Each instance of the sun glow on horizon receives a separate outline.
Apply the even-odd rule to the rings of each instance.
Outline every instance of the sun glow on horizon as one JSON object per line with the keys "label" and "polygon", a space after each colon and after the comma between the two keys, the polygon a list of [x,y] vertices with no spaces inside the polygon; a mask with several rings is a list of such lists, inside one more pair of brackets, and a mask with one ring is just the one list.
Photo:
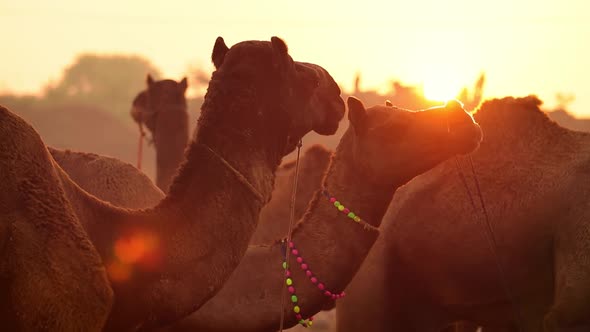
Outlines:
{"label": "sun glow on horizon", "polygon": [[452,80],[447,77],[440,77],[432,77],[428,79],[423,82],[423,91],[424,95],[428,100],[435,101],[447,101],[456,98],[459,94],[464,86],[458,82]]}

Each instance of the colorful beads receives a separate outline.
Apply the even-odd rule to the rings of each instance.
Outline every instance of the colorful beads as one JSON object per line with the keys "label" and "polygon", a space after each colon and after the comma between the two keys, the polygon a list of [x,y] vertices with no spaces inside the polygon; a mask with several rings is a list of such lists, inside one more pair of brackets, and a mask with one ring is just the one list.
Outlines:
{"label": "colorful beads", "polygon": [[[286,259],[286,255],[287,251],[285,249],[282,253],[285,260],[282,265],[285,271],[287,288],[288,291],[291,295],[290,299],[293,304],[293,311],[298,322],[298,323],[307,328],[312,326],[313,316],[308,319],[304,319],[301,313],[301,309],[298,304],[298,298],[295,293],[295,289],[293,285],[293,280],[289,277],[291,274],[290,270],[287,268]],[[293,249],[294,247],[293,242],[289,242],[289,247]],[[284,239],[281,243],[281,247],[285,246],[285,242]],[[308,269],[307,271],[311,273]]]}
{"label": "colorful beads", "polygon": [[326,190],[323,190],[322,193],[325,197],[329,198],[330,203],[332,203],[339,211],[343,213],[349,218],[358,223],[360,223],[362,219],[343,205],[336,198],[331,196]]}
{"label": "colorful beads", "polygon": [[304,263],[303,258],[299,255],[300,253],[295,247],[294,242],[289,243],[292,252],[296,252],[298,255],[296,258],[296,260],[300,265],[301,268],[309,279],[311,283],[315,285],[325,296],[329,297],[334,300],[343,297],[344,292],[336,293],[327,290],[325,284],[319,281],[317,277],[313,275],[313,274],[309,268],[308,264]]}

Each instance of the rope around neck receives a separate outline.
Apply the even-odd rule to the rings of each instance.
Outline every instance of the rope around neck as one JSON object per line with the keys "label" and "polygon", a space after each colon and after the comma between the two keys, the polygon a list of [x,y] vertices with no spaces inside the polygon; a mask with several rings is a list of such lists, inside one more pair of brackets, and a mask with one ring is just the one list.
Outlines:
{"label": "rope around neck", "polygon": [[139,135],[138,148],[137,161],[137,165],[138,171],[142,169],[143,149],[143,141],[145,136],[145,132],[143,129],[142,121],[138,123],[139,129]]}
{"label": "rope around neck", "polygon": [[[290,211],[289,226],[287,236],[287,243],[290,243],[292,238],[292,234],[295,216],[295,207],[297,188],[298,183],[299,171],[300,152],[302,145],[302,139],[300,139],[297,145],[297,153],[296,158],[294,180],[291,197],[290,206]],[[283,281],[283,286],[281,290],[281,294],[280,309],[281,310],[279,332],[283,332],[284,326],[284,322],[285,314],[284,309],[286,289],[287,285]],[[289,266],[290,250],[287,250],[285,257],[286,266]]]}
{"label": "rope around neck", "polygon": [[[518,325],[518,331],[523,331],[524,321],[524,315],[520,308],[516,303],[516,299],[507,279],[505,270],[503,266],[502,261],[498,252],[498,246],[493,229],[491,225],[479,182],[471,155],[469,155],[469,161],[473,177],[483,213],[484,217],[484,221],[479,218],[475,218],[486,226],[486,237],[488,241],[488,244],[494,256],[497,270],[503,288],[511,304],[514,318]],[[455,157],[455,163],[460,178],[468,194],[473,209],[476,216],[481,215],[477,212],[477,208],[472,194],[468,186],[465,175],[463,174],[458,157]]]}
{"label": "rope around neck", "polygon": [[220,161],[235,175],[239,182],[243,184],[260,202],[264,204],[265,202],[264,196],[251,184],[245,176],[236,169],[227,161],[207,145],[203,143],[197,143],[202,146]]}

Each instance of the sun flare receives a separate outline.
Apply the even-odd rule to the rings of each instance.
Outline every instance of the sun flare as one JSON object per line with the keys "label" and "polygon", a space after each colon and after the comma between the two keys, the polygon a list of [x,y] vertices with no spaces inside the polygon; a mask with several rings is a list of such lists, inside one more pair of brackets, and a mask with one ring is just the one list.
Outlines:
{"label": "sun flare", "polygon": [[423,85],[423,91],[424,95],[428,100],[437,101],[446,101],[457,97],[464,86],[456,80],[455,80],[447,76],[441,75],[439,76],[434,76],[424,80]]}

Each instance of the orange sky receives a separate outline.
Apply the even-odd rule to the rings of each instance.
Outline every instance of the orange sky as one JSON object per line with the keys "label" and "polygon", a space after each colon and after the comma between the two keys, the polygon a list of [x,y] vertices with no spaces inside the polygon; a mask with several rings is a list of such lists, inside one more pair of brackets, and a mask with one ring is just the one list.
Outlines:
{"label": "orange sky", "polygon": [[209,66],[209,57],[214,40],[220,34],[229,45],[247,39],[268,39],[274,34],[286,40],[295,59],[318,63],[327,68],[346,89],[351,87],[355,71],[363,72],[363,87],[380,88],[392,78],[413,84],[424,84],[432,91],[450,91],[462,84],[471,85],[481,71],[487,72],[486,96],[538,94],[548,106],[555,104],[555,93],[572,93],[577,97],[570,110],[581,116],[590,116],[590,85],[586,81],[590,74],[590,2],[583,0],[502,0],[488,1],[466,0],[359,1],[307,0],[213,0],[209,1],[181,0],[154,1],[120,0],[87,1],[73,0],[40,1],[30,0],[9,1],[0,0],[0,42],[2,46],[0,66],[0,91],[35,92],[49,80],[58,78],[62,70],[79,52],[118,53],[139,53],[152,60],[168,78],[181,78],[189,65]]}

